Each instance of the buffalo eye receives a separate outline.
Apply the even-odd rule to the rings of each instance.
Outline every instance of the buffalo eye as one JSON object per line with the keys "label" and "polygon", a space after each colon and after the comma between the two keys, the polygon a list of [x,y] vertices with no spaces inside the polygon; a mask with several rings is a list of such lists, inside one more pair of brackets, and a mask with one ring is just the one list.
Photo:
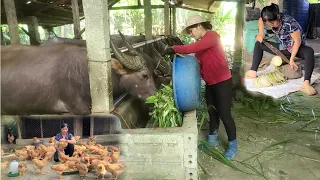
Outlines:
{"label": "buffalo eye", "polygon": [[142,77],[146,79],[148,78],[148,75],[147,74],[143,74]]}

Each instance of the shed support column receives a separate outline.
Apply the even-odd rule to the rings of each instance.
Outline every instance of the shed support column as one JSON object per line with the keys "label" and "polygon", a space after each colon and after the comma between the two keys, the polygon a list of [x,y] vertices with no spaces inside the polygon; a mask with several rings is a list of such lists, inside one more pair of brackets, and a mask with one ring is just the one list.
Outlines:
{"label": "shed support column", "polygon": [[28,34],[30,38],[30,44],[33,45],[39,45],[41,41],[40,38],[40,36],[38,28],[38,22],[37,17],[33,16],[29,16],[31,17],[28,17],[28,33],[30,34]]}
{"label": "shed support column", "polygon": [[75,39],[79,39],[81,38],[80,29],[80,20],[79,13],[78,0],[71,0],[72,10],[73,15],[74,27],[74,37]]}
{"label": "shed support column", "polygon": [[173,21],[172,26],[172,35],[174,35],[175,37],[176,33],[176,9],[174,6],[172,9],[172,23]]}
{"label": "shed support column", "polygon": [[235,31],[235,45],[234,60],[232,69],[233,77],[233,83],[234,87],[240,85],[240,69],[242,62],[242,57],[243,39],[243,35],[244,21],[244,17],[245,5],[244,0],[240,0],[237,4],[237,9]]}
{"label": "shed support column", "polygon": [[15,4],[13,0],[3,0],[6,14],[8,26],[9,28],[9,33],[11,41],[11,44],[20,44],[19,31],[15,6]]}
{"label": "shed support column", "polygon": [[164,33],[165,35],[169,35],[170,33],[170,25],[169,16],[170,18],[169,11],[169,0],[164,0],[164,22],[165,28]]}
{"label": "shed support column", "polygon": [[144,3],[144,13],[145,19],[144,23],[145,27],[145,32],[146,40],[151,40],[152,38],[152,16],[151,5],[151,1],[149,0],[145,0],[143,1]]}
{"label": "shed support column", "polygon": [[83,117],[76,116],[73,121],[74,127],[74,134],[75,136],[79,136],[82,137],[83,133]]}
{"label": "shed support column", "polygon": [[111,59],[110,50],[109,20],[108,4],[108,0],[84,0],[83,5],[84,12],[86,19],[85,23],[86,29],[86,40],[88,55],[87,53],[88,58],[89,74],[90,84],[92,103],[92,113],[109,113],[113,106],[112,80],[111,75],[112,73],[110,59]]}

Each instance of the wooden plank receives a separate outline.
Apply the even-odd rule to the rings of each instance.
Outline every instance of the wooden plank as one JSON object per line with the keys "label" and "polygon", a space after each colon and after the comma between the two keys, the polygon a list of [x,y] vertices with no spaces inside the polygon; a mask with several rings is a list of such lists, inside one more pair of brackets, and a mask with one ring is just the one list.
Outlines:
{"label": "wooden plank", "polygon": [[74,34],[75,38],[79,38],[79,36],[77,36],[80,32],[80,24],[79,11],[78,0],[71,0],[72,10],[73,15],[74,29]]}
{"label": "wooden plank", "polygon": [[15,6],[15,2],[12,0],[3,0],[6,14],[8,26],[9,28],[9,33],[11,41],[11,44],[20,44],[19,29],[18,24],[16,11]]}
{"label": "wooden plank", "polygon": [[[144,9],[144,6],[121,6],[117,7],[113,7],[109,9],[111,10],[120,10],[135,9]],[[151,5],[151,8],[154,9],[164,8],[164,5]]]}

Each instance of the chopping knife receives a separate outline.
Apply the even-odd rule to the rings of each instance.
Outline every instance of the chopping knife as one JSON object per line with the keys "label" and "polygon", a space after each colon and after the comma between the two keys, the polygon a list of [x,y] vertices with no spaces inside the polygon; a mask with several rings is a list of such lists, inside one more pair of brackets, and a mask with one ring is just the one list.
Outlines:
{"label": "chopping knife", "polygon": [[281,54],[281,51],[276,48],[271,44],[269,43],[265,40],[261,41],[270,49],[277,55],[281,57],[283,60],[289,64],[290,64],[290,62],[287,58],[282,52]]}

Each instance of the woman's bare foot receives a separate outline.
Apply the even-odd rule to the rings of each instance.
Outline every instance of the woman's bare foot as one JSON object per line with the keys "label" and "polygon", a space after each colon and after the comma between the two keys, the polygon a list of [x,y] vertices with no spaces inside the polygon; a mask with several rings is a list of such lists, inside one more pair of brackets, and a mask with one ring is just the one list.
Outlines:
{"label": "woman's bare foot", "polygon": [[257,72],[252,70],[250,70],[246,72],[245,77],[245,78],[249,79],[253,79],[256,78],[257,74]]}
{"label": "woman's bare foot", "polygon": [[306,94],[309,95],[313,95],[317,94],[317,91],[310,85],[310,81],[309,80],[305,80],[301,88],[300,87],[300,91],[301,91]]}

